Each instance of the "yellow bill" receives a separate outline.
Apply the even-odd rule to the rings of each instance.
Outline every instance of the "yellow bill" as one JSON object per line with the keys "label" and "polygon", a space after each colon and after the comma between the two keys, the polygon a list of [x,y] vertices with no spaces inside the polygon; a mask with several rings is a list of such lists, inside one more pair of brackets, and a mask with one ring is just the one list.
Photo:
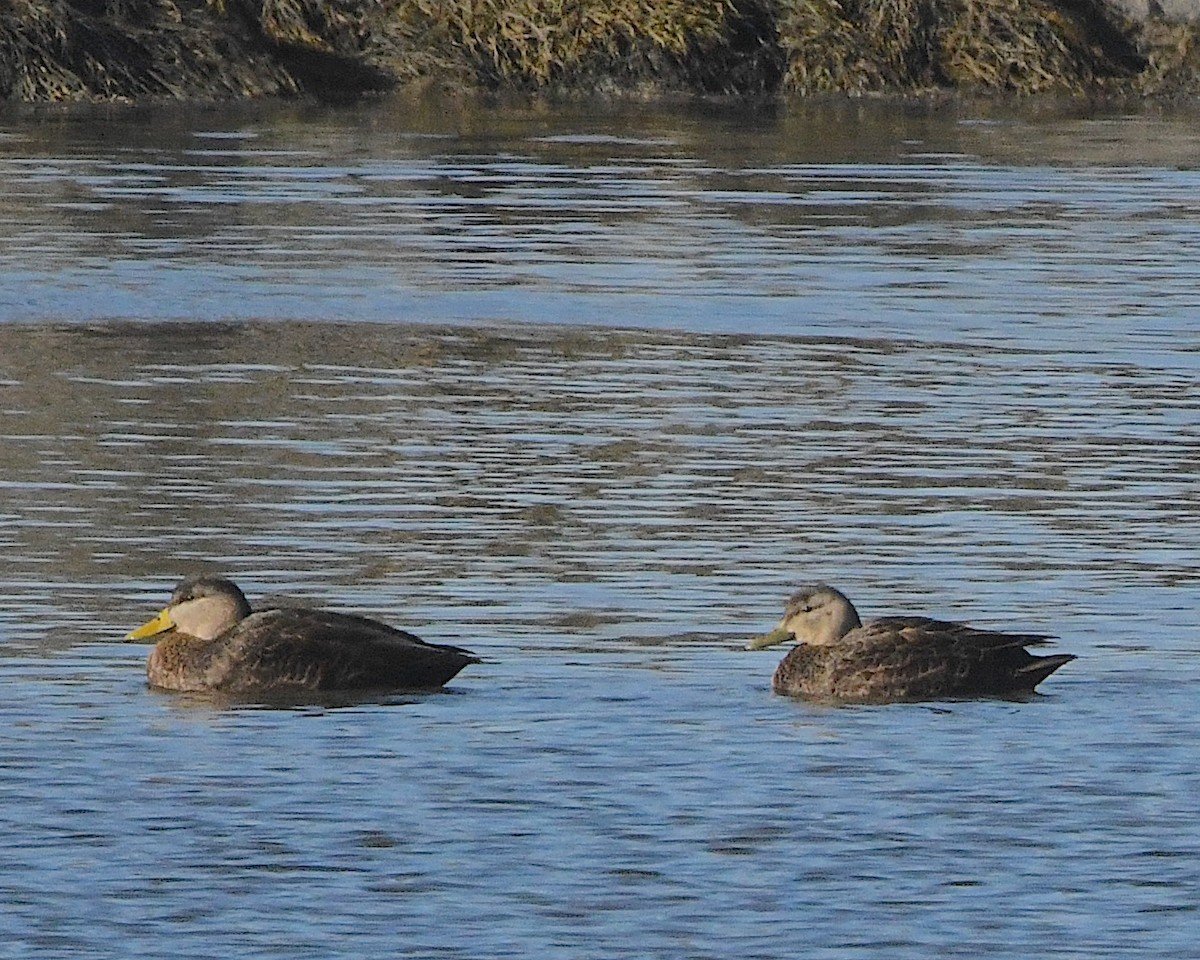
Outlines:
{"label": "yellow bill", "polygon": [[169,608],[164,608],[156,617],[129,633],[125,639],[129,641],[141,640],[161,633],[174,627],[174,623],[171,617]]}
{"label": "yellow bill", "polygon": [[766,634],[752,639],[747,645],[746,649],[751,650],[763,649],[783,643],[791,640],[794,636],[792,632],[780,626]]}

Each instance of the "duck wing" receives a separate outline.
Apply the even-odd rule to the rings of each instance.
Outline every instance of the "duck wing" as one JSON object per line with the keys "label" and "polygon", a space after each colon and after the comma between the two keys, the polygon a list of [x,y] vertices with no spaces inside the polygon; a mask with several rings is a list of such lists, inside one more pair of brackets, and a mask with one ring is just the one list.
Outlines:
{"label": "duck wing", "polygon": [[355,615],[304,608],[279,608],[260,611],[243,619],[222,639],[228,670],[223,686],[230,689],[271,687],[322,690],[381,688],[429,689],[443,685],[468,664],[481,662],[472,652],[459,647],[429,643],[379,621]]}

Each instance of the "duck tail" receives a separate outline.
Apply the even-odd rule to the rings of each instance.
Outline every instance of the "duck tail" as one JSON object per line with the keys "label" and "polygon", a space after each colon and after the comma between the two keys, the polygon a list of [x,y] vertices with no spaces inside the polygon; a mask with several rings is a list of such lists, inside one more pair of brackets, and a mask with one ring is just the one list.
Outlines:
{"label": "duck tail", "polygon": [[1078,658],[1070,653],[1054,655],[1035,657],[1032,662],[1016,671],[1016,677],[1022,687],[1031,691],[1051,674],[1067,663]]}

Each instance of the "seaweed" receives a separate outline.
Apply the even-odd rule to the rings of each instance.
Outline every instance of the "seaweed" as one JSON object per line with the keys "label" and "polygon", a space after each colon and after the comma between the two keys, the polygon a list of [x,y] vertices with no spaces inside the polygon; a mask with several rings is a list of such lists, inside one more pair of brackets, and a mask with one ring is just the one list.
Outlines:
{"label": "seaweed", "polygon": [[724,54],[746,23],[730,0],[580,0],[571,3],[552,0],[400,0],[392,12],[410,39],[427,48],[444,50],[445,60],[461,59],[460,72],[468,72],[484,88],[555,89],[635,84],[650,79],[665,83],[720,90],[728,71],[711,69],[710,63],[727,59]]}
{"label": "seaweed", "polygon": [[213,99],[265,96],[353,96],[399,84],[432,83],[460,89],[635,94],[670,92],[747,95],[772,94],[907,92],[949,88],[1022,94],[1106,92],[1145,95],[1200,91],[1200,57],[1196,25],[1127,20],[1106,0],[6,0],[0,10],[0,97],[14,100]]}
{"label": "seaweed", "polygon": [[1131,77],[1146,65],[1132,42],[1117,29],[1102,2],[1084,0],[958,0],[941,30],[938,69],[949,85],[1012,91],[1027,94],[1056,90],[1080,93],[1090,88],[1100,89],[1114,81]]}
{"label": "seaweed", "polygon": [[860,93],[872,90],[906,90],[953,87],[1029,94],[1053,90],[1082,91],[1136,75],[1146,61],[1098,0],[786,0],[780,28],[790,58],[784,86],[796,92],[833,91]]}
{"label": "seaweed", "polygon": [[1146,66],[1136,77],[1133,86],[1135,92],[1143,95],[1161,97],[1192,97],[1200,95],[1200,31],[1195,24],[1166,22],[1157,20],[1151,20],[1137,26],[1136,35],[1139,50],[1145,54]]}
{"label": "seaweed", "polygon": [[47,101],[132,99],[223,99],[291,95],[339,88],[376,89],[388,82],[383,71],[364,60],[358,48],[366,18],[353,15],[358,2],[334,4],[303,0],[232,0],[230,4],[188,0],[8,0],[0,14],[0,97],[14,100]]}
{"label": "seaweed", "polygon": [[0,96],[14,100],[48,101],[147,98],[223,98],[295,94],[298,89],[295,79],[275,60],[234,32],[211,29],[211,18],[201,4],[169,0],[10,0],[0,18]]}

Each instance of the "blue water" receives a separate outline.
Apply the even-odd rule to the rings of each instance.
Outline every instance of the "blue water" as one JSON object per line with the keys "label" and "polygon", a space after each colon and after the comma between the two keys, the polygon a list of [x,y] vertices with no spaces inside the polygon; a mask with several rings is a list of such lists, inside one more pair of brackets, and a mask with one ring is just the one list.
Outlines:
{"label": "blue water", "polygon": [[[1200,418],[1195,123],[1186,113],[1106,113],[1030,104],[890,105],[496,108],[386,101],[348,110],[277,106],[16,114],[0,122],[0,452],[0,832],[0,922],[5,956],[838,958],[1195,956],[1200,861],[1195,612]],[[119,639],[161,606],[177,578],[200,567],[235,576],[253,600],[275,595],[366,613],[484,656],[442,692],[280,706],[161,694],[144,684],[145,648]],[[777,651],[745,652],[799,581],[838,583],[868,616],[907,611],[1058,635],[1058,649],[1080,655],[1028,702],[980,701],[831,709],[771,694]]]}

